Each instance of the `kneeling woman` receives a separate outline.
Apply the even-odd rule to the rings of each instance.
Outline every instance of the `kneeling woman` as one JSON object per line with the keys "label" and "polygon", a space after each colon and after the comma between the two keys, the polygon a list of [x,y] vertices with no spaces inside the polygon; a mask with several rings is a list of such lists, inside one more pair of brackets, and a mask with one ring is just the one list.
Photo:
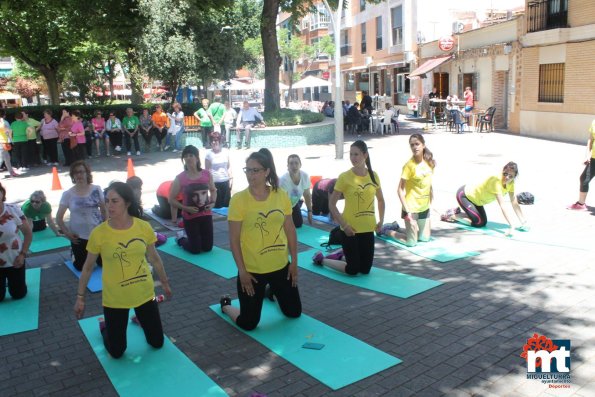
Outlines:
{"label": "kneeling woman", "polygon": [[409,246],[415,246],[418,241],[429,241],[431,231],[429,215],[431,203],[433,199],[432,176],[435,165],[432,152],[425,145],[425,140],[421,134],[412,134],[409,139],[409,143],[413,156],[403,167],[398,190],[398,196],[402,205],[402,212],[401,216],[405,223],[405,232],[390,230],[381,232]]}
{"label": "kneeling woman", "polygon": [[[364,141],[358,140],[353,143],[350,148],[350,159],[353,167],[339,176],[330,200],[329,208],[333,217],[339,224],[343,233],[342,249],[325,257],[320,251],[314,255],[313,262],[318,265],[324,265],[349,275],[368,274],[372,267],[374,256],[374,231],[379,232],[383,223],[385,210],[385,203],[378,176],[372,169],[367,146]],[[345,200],[345,205],[343,213],[339,213],[336,205],[342,194]],[[379,222],[376,222],[375,198],[378,202]]]}
{"label": "kneeling woman", "polygon": [[[184,171],[176,176],[169,193],[169,202],[171,206],[182,210],[182,215],[184,222],[184,231],[178,232],[177,243],[185,250],[193,254],[211,251],[213,246],[213,223],[211,209],[217,198],[217,191],[210,172],[201,168],[198,149],[194,146],[188,145],[182,150],[182,161],[184,165]],[[178,202],[177,197],[181,191],[183,198],[183,203]],[[172,224],[177,222],[176,214],[172,214]]]}
{"label": "kneeling woman", "polygon": [[[241,309],[231,306],[231,298],[226,295],[221,298],[221,310],[226,314],[242,329],[253,330],[259,323],[267,283],[271,288],[272,292],[276,297],[280,307],[285,316],[295,318],[301,315],[301,301],[297,285],[298,279],[297,237],[292,218],[292,208],[287,194],[278,187],[278,179],[272,159],[264,153],[254,152],[248,158],[244,169],[248,182],[248,188],[235,194],[231,199],[228,213],[230,246],[238,269],[237,290]],[[291,260],[288,264],[288,250]]]}
{"label": "kneeling woman", "polygon": [[[504,206],[504,200],[503,195],[508,192],[511,202],[511,204],[522,226],[526,224],[523,214],[514,192],[514,181],[518,174],[518,168],[517,164],[513,162],[509,162],[504,167],[501,175],[495,175],[491,176],[481,183],[476,185],[467,185],[463,186],[457,191],[456,196],[459,207],[449,210],[441,216],[441,221],[453,222],[457,219],[468,218],[471,222],[471,226],[476,227],[484,227],[487,223],[487,217],[484,207],[496,199],[507,222],[511,226],[506,235],[511,235],[514,229],[512,218]],[[464,212],[459,211],[461,207]]]}
{"label": "kneeling woman", "polygon": [[55,223],[52,216],[52,206],[47,202],[46,197],[43,191],[39,190],[32,193],[29,200],[28,200],[22,205],[21,209],[26,217],[30,227],[31,227],[33,232],[41,231],[46,229],[48,225],[57,237],[62,235]]}
{"label": "kneeling woman", "polygon": [[99,325],[106,349],[114,359],[122,356],[127,347],[126,332],[128,321],[129,309],[133,308],[149,344],[156,348],[162,347],[164,339],[158,306],[155,297],[153,278],[146,257],[150,260],[161,281],[162,287],[167,297],[171,298],[172,294],[162,261],[155,248],[156,236],[150,224],[140,219],[141,211],[130,186],[120,182],[114,182],[107,189],[107,202],[109,219],[98,226],[91,233],[87,246],[88,253],[79,282],[76,303],[74,309],[77,318],[81,318],[85,308],[85,293],[88,282],[99,253],[104,258],[102,278],[103,287],[102,298],[105,322]]}

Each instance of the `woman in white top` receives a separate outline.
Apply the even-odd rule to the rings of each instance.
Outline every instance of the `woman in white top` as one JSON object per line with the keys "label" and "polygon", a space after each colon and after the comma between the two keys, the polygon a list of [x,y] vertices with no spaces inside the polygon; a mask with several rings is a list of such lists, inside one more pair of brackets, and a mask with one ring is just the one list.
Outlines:
{"label": "woman in white top", "polygon": [[308,218],[308,223],[312,225],[312,200],[310,190],[311,181],[307,173],[301,170],[301,158],[296,154],[291,154],[288,158],[288,172],[281,177],[279,183],[280,187],[288,193],[292,207],[292,217],[295,227],[298,228],[302,226],[303,220],[301,211],[302,203],[306,203]]}
{"label": "woman in white top", "polygon": [[[71,242],[72,251],[74,258],[73,263],[75,268],[81,271],[87,255],[86,248],[90,233],[97,226],[107,218],[107,212],[103,192],[100,186],[91,184],[93,180],[90,167],[84,161],[80,160],[74,162],[70,167],[70,175],[74,186],[63,193],[56,216],[56,220],[63,233]],[[64,218],[67,208],[70,212],[70,220],[67,228]],[[101,259],[99,258],[97,263],[101,266]]]}
{"label": "woman in white top", "polygon": [[185,131],[184,118],[184,114],[181,109],[181,105],[177,102],[175,102],[172,107],[173,107],[173,111],[171,115],[173,119],[172,121],[175,122],[176,128],[174,144],[174,148],[172,152],[177,152],[182,150],[182,136]]}
{"label": "woman in white top", "polygon": [[211,143],[211,150],[208,151],[205,160],[205,168],[211,173],[217,192],[217,197],[213,208],[228,207],[231,196],[231,190],[233,182],[233,178],[231,169],[229,151],[227,148],[223,148],[219,139],[214,139]]}
{"label": "woman in white top", "polygon": [[231,107],[229,101],[224,101],[225,108],[225,112],[223,117],[225,128],[225,143],[227,147],[230,147],[231,130],[235,122],[236,116],[237,118],[237,113],[234,108]]}

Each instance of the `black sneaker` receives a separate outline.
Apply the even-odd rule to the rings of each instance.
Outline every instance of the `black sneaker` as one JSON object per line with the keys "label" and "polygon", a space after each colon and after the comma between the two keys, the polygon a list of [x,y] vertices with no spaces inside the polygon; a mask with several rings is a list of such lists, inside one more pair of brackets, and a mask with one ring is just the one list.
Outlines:
{"label": "black sneaker", "polygon": [[273,292],[270,286],[271,285],[267,285],[265,291],[265,296],[272,302],[276,301],[275,300],[275,297]]}
{"label": "black sneaker", "polygon": [[221,311],[223,311],[224,306],[230,306],[231,304],[231,299],[229,295],[223,295],[220,299],[220,303]]}

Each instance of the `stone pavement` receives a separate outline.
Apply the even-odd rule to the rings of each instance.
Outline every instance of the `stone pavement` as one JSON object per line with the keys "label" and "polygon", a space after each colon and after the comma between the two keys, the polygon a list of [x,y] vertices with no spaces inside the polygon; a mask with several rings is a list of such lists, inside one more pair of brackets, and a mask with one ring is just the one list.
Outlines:
{"label": "stone pavement", "polygon": [[[401,364],[334,392],[220,319],[207,308],[223,293],[235,293],[235,283],[162,253],[175,297],[160,307],[165,331],[177,347],[232,396],[248,396],[255,391],[271,396],[595,396],[595,335],[594,244],[595,207],[585,212],[570,212],[564,207],[576,200],[584,146],[540,140],[498,133],[457,135],[442,131],[430,131],[425,134],[427,146],[433,151],[438,163],[434,177],[435,209],[432,214],[433,236],[480,251],[481,255],[446,263],[431,261],[377,241],[375,266],[441,281],[445,284],[405,300],[338,283],[303,270],[299,274],[304,313],[403,360]],[[66,250],[28,258],[28,267],[42,267],[39,330],[0,337],[0,396],[117,396],[78,325],[72,312],[77,281],[61,262],[68,254]],[[516,191],[531,191],[536,197],[535,205],[522,207],[533,230],[549,233],[549,241],[529,243],[464,231],[439,221],[438,212],[455,205],[454,193],[461,185],[500,170],[508,160],[518,161],[520,172]],[[526,380],[526,364],[520,356],[525,342],[535,332],[553,339],[571,339],[571,389],[552,389],[536,380]],[[373,168],[379,173],[387,203],[386,222],[396,220],[400,209],[395,191],[402,166],[410,156],[407,134],[421,131],[422,124],[403,122],[400,136],[364,136],[369,146]],[[278,170],[284,170],[288,153],[301,155],[305,172],[330,178],[349,168],[348,149],[353,137],[346,137],[345,160],[335,160],[333,144],[273,150]],[[179,158],[169,152],[134,157],[136,173],[145,181],[143,200],[146,209],[155,203],[154,192],[160,182],[177,174],[182,168]],[[32,189],[43,188],[56,206],[62,192],[49,192],[52,175],[35,170],[27,177],[3,181],[9,202],[26,198]],[[126,158],[91,159],[96,184],[126,177]],[[247,151],[233,151],[234,192],[247,186],[241,170]],[[223,218],[215,218],[215,245],[228,248],[227,225]],[[101,313],[101,294],[87,294],[87,317]],[[502,221],[503,217],[495,203],[487,207],[489,220]],[[71,187],[68,176],[61,172],[62,187]]]}

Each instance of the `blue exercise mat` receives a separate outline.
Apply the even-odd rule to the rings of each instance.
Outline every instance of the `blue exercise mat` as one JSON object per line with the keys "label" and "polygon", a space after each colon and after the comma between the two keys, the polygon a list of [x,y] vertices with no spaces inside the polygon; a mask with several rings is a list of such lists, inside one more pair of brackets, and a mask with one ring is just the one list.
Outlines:
{"label": "blue exercise mat", "polygon": [[[337,224],[330,219],[330,214],[329,216],[317,215],[312,215],[312,218],[317,221],[336,226]],[[308,214],[307,215],[307,210],[303,209],[301,210],[303,218],[304,217],[307,218]]]}
{"label": "blue exercise mat", "polygon": [[223,207],[219,208],[213,208],[212,211],[213,212],[219,215],[227,217],[228,213],[228,207]]}
{"label": "blue exercise mat", "polygon": [[469,251],[462,248],[458,245],[444,239],[441,240],[433,238],[427,242],[419,242],[415,247],[409,247],[400,242],[388,237],[382,236],[376,236],[377,238],[399,248],[406,250],[416,255],[443,263],[468,257],[476,256],[480,254],[478,251]]}
{"label": "blue exercise mat", "polygon": [[66,237],[60,236],[56,236],[54,232],[49,228],[37,232],[33,232],[33,236],[31,244],[29,250],[33,253],[37,253],[51,250],[61,248],[70,247],[70,241]]}
{"label": "blue exercise mat", "polygon": [[320,229],[304,224],[301,228],[296,228],[297,238],[298,242],[307,245],[311,247],[320,249],[322,243],[328,243],[329,231],[324,230]]}
{"label": "blue exercise mat", "polygon": [[18,333],[38,329],[39,313],[40,283],[40,278],[41,268],[26,269],[27,294],[24,298],[17,300],[13,300],[7,290],[5,299],[0,304],[0,336]]}
{"label": "blue exercise mat", "polygon": [[[242,330],[230,321],[228,316],[221,313],[219,304],[209,306],[214,312],[241,331],[300,369],[332,389],[336,390],[361,380],[400,363],[401,360],[377,349],[368,344],[304,314],[295,320],[285,317],[275,303],[265,300],[263,304],[261,320],[257,328],[248,332]],[[319,350],[306,349],[301,346],[307,342],[324,344],[323,348]],[[232,305],[239,307],[239,300],[233,300]]]}
{"label": "blue exercise mat", "polygon": [[[97,292],[102,291],[102,268],[96,265],[92,273],[87,286],[87,289],[92,292]],[[70,260],[66,260],[65,263],[66,267],[72,271],[79,280],[82,272],[78,271]]]}
{"label": "blue exercise mat", "polygon": [[79,325],[110,380],[120,397],[161,396],[192,397],[197,396],[214,397],[227,396],[224,390],[214,382],[184,354],[166,337],[162,349],[154,349],[147,342],[140,326],[129,324],[127,330],[127,350],[120,359],[112,359],[105,349],[99,329],[98,316],[80,320]]}
{"label": "blue exercise mat", "polygon": [[183,260],[191,264],[209,271],[227,279],[230,279],[237,276],[238,272],[232,253],[230,251],[214,246],[212,250],[213,251],[196,254],[192,254],[186,251],[176,243],[175,239],[169,238],[165,244],[157,248],[168,254]]}
{"label": "blue exercise mat", "polygon": [[298,254],[298,266],[320,275],[343,283],[381,293],[401,298],[408,298],[438,286],[442,284],[442,282],[383,269],[377,267],[373,267],[368,275],[360,275],[352,276],[336,271],[325,266],[318,266],[313,263],[312,258],[317,250],[311,250],[302,252]]}

